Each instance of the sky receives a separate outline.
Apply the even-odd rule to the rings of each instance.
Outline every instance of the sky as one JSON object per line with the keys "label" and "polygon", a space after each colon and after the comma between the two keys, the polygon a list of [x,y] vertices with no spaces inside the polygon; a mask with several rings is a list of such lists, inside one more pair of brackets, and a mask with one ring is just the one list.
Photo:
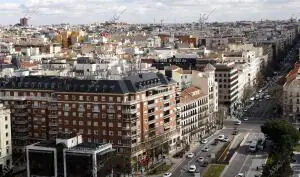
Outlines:
{"label": "sky", "polygon": [[29,24],[33,25],[56,24],[62,23],[79,24],[83,24],[107,21],[111,19],[113,15],[124,10],[126,11],[120,16],[120,21],[131,23],[160,23],[162,19],[164,23],[185,22],[194,22],[198,21],[200,14],[207,14],[214,9],[207,21],[211,22],[218,21],[262,20],[277,20],[288,19],[294,16],[300,16],[299,10],[300,8],[300,0],[0,0],[0,24],[4,25],[11,24],[15,24],[19,22],[19,18],[28,14],[30,15]]}

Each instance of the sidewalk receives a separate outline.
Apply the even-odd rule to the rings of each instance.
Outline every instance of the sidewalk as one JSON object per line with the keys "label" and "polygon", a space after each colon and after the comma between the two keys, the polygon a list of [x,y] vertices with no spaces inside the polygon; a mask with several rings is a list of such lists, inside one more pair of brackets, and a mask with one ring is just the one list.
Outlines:
{"label": "sidewalk", "polygon": [[[173,165],[172,166],[168,172],[174,173],[173,172],[187,159],[183,157],[184,158],[173,158],[173,155],[177,152],[179,151],[177,151],[173,153],[168,155],[167,158],[168,159],[170,160]],[[190,148],[189,152],[194,152],[200,145],[200,143],[198,142],[193,142],[195,143],[190,144]],[[206,139],[210,139],[214,136],[218,134],[219,134],[222,129],[218,130],[216,130],[213,134],[207,137]],[[149,177],[160,177],[163,175],[161,174],[159,175],[153,175]]]}

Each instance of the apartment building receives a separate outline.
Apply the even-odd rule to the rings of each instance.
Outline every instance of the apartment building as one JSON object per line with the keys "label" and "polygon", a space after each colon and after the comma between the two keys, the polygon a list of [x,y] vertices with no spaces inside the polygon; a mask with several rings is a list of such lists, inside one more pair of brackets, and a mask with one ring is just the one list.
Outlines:
{"label": "apartment building", "polygon": [[59,134],[57,138],[53,140],[46,140],[30,145],[26,146],[27,172],[27,176],[30,177],[40,176],[49,177],[68,177],[87,176],[96,177],[101,176],[105,176],[110,174],[109,170],[104,172],[104,168],[109,166],[109,164],[104,162],[108,162],[114,151],[112,144],[108,143],[93,143],[83,142],[81,135],[75,135],[72,133],[67,134]]}
{"label": "apartment building", "polygon": [[4,174],[10,170],[12,165],[12,154],[11,135],[11,122],[10,109],[6,107],[1,103],[0,104],[0,175],[3,174]]}
{"label": "apartment building", "polygon": [[177,106],[178,110],[178,118],[180,122],[181,139],[184,144],[189,144],[194,141],[199,141],[203,137],[204,137],[210,133],[209,131],[212,129],[213,122],[209,116],[209,101],[208,103],[209,98],[208,94],[203,93],[203,91],[196,87],[192,86],[180,92],[180,102]]}
{"label": "apartment building", "polygon": [[167,153],[175,148],[176,143],[179,133],[176,129],[176,108],[175,91],[176,83],[159,73],[145,73],[125,77],[121,80],[80,80],[73,78],[39,76],[17,77],[6,80],[6,79],[0,81],[0,98],[4,101],[5,105],[10,105],[12,110],[12,119],[18,122],[13,124],[13,148],[20,151],[24,150],[24,146],[38,141],[56,138],[58,132],[76,132],[83,135],[83,141],[99,143],[111,143],[118,154],[122,154],[123,159],[129,164],[133,158],[140,166],[145,165],[151,162],[154,163],[158,154]]}
{"label": "apartment building", "polygon": [[283,112],[283,116],[285,117],[298,128],[300,128],[300,93],[299,89],[300,85],[300,67],[299,63],[295,65],[294,69],[290,71],[286,77],[286,81],[284,85],[283,86],[282,102]]}
{"label": "apartment building", "polygon": [[215,66],[216,69],[215,74],[215,78],[219,85],[218,86],[218,92],[219,100],[218,98],[219,103],[224,105],[229,108],[230,115],[231,114],[232,114],[235,108],[236,103],[238,99],[238,71],[236,67],[235,66],[234,62],[225,62],[221,63],[217,63]]}

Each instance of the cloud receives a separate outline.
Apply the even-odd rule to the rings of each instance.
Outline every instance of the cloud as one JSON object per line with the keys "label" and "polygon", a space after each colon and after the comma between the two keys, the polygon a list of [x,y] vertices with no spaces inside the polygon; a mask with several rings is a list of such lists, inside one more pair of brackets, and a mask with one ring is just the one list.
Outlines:
{"label": "cloud", "polygon": [[[184,21],[189,22],[196,21],[200,13],[209,13],[212,9],[216,8],[209,18],[209,21],[223,21],[248,20],[273,19],[278,19],[289,18],[294,13],[298,13],[298,9],[300,8],[300,0],[23,0],[22,3],[27,7],[38,12],[33,17],[30,22],[34,24],[55,23],[59,23],[66,20],[71,23],[90,23],[108,20],[116,13],[118,13],[122,8],[126,8],[126,12],[121,17],[121,21],[126,21],[130,23],[141,22],[153,22],[154,17],[158,20],[163,19],[167,22],[182,22]],[[6,12],[12,12],[17,21],[21,13],[25,12],[19,7],[22,6],[15,1],[8,3],[0,3],[0,14]],[[0,24],[5,22],[5,18],[0,18]]]}

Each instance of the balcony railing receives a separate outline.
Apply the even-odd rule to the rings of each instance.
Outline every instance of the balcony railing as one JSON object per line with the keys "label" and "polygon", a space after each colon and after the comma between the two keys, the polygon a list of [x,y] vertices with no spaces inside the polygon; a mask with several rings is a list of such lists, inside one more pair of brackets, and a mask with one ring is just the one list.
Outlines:
{"label": "balcony railing", "polygon": [[124,126],[126,127],[122,127],[122,130],[131,130],[131,127],[129,126]]}
{"label": "balcony railing", "polygon": [[81,112],[85,112],[85,109],[83,108],[78,108],[78,111]]}
{"label": "balcony railing", "polygon": [[93,107],[92,112],[96,112],[99,113],[100,111],[100,109],[94,109]]}
{"label": "balcony railing", "polygon": [[49,133],[51,135],[52,135],[59,133],[55,130],[50,130]]}
{"label": "balcony railing", "polygon": [[27,104],[24,104],[20,105],[14,105],[14,108],[19,109],[23,109],[28,107],[28,105]]}
{"label": "balcony railing", "polygon": [[58,118],[58,115],[50,114],[49,113],[48,118]]}
{"label": "balcony railing", "polygon": [[125,139],[130,139],[131,137],[131,135],[122,135],[122,138]]}
{"label": "balcony railing", "polygon": [[63,110],[66,111],[70,111],[72,109],[69,107],[64,107]]}
{"label": "balcony railing", "polygon": [[28,112],[14,112],[14,115],[17,116],[28,116]]}
{"label": "balcony railing", "polygon": [[150,124],[155,123],[155,119],[150,119],[152,120],[148,120],[148,124]]}
{"label": "balcony railing", "polygon": [[16,132],[22,132],[20,133],[28,132],[30,130],[27,128],[23,128],[17,127],[13,130]]}
{"label": "balcony railing", "polygon": [[49,126],[56,126],[59,125],[55,122],[51,122],[50,121]]}
{"label": "balcony railing", "polygon": [[127,114],[133,114],[137,112],[137,110],[135,109],[124,109],[122,112],[122,113]]}
{"label": "balcony railing", "polygon": [[14,123],[19,125],[23,125],[28,123],[28,120],[15,120]]}
{"label": "balcony railing", "polygon": [[115,113],[115,110],[113,109],[107,109],[107,113]]}
{"label": "balcony railing", "polygon": [[58,108],[59,107],[50,105],[49,107],[48,105],[48,110],[58,110]]}

